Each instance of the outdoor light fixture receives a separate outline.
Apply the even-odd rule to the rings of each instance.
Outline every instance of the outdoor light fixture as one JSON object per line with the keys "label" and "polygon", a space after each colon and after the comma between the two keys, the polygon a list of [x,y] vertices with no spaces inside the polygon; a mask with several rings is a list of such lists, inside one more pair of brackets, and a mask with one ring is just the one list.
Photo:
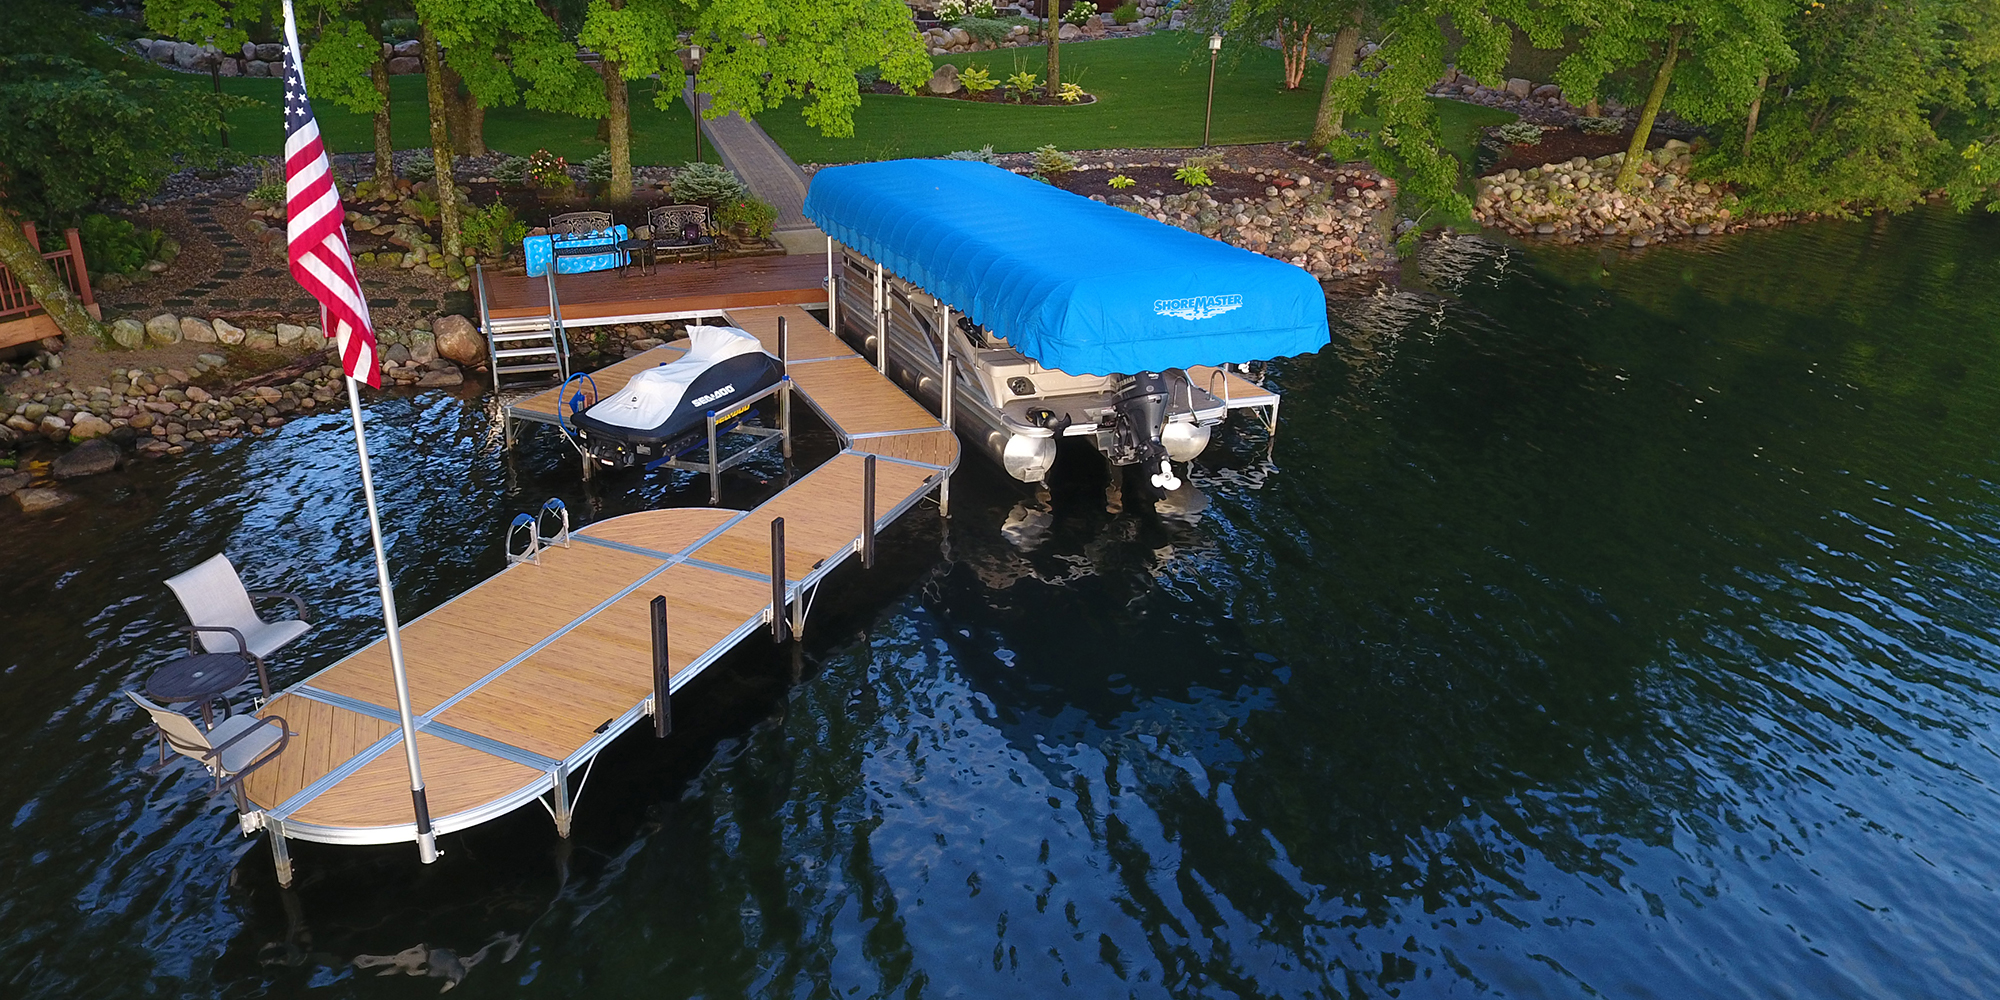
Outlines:
{"label": "outdoor light fixture", "polygon": [[688,102],[694,125],[694,161],[698,163],[702,162],[702,144],[700,122],[699,99],[695,88],[703,54],[701,47],[697,45],[691,45],[681,56],[688,74]]}
{"label": "outdoor light fixture", "polygon": [[1211,70],[1209,80],[1207,108],[1205,115],[1203,148],[1210,146],[1210,129],[1212,121],[1213,97],[1216,63],[1223,40],[1222,33],[1213,33],[1209,38],[1209,47],[1211,54]]}

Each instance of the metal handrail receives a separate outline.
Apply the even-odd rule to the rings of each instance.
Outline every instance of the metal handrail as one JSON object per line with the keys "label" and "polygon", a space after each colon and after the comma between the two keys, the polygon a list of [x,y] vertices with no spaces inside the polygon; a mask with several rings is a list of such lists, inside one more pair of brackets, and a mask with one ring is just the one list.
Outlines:
{"label": "metal handrail", "polygon": [[562,317],[555,280],[559,264],[553,258],[545,274],[547,279],[552,347],[555,351],[558,368],[558,373],[563,381],[567,381],[570,375],[569,368],[569,345]]}
{"label": "metal handrail", "polygon": [[488,302],[488,293],[483,273],[483,264],[475,263],[475,275],[478,292],[478,307],[480,323],[480,331],[487,341],[489,357],[489,365],[497,390],[500,381],[499,362],[496,352],[496,347],[491,328],[491,319]]}

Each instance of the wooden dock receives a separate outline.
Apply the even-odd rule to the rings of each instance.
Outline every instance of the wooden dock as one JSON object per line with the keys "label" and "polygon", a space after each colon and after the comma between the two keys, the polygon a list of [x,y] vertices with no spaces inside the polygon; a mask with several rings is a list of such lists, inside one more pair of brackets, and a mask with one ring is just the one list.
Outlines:
{"label": "wooden dock", "polygon": [[[958,463],[959,445],[953,433],[796,305],[729,311],[729,321],[774,345],[777,318],[787,317],[794,389],[841,437],[842,450],[752,512],[707,508],[653,510],[613,518],[571,531],[568,544],[541,548],[536,561],[517,563],[403,627],[402,634],[420,756],[435,830],[464,830],[542,798],[566,836],[575,774],[611,741],[656,710],[649,602],[664,594],[668,610],[670,690],[677,690],[745,638],[763,631],[862,545],[864,467],[872,454],[876,470],[875,528],[886,526],[941,484]],[[287,838],[339,844],[414,842],[416,834],[387,646],[380,640],[279,694],[261,713],[284,717],[293,735],[284,754],[245,780],[244,829],[269,831],[282,882],[291,880]],[[675,344],[595,373],[601,392],[685,349]],[[785,607],[773,606],[771,521],[785,519]],[[515,419],[553,421],[556,389],[510,406]]]}
{"label": "wooden dock", "polygon": [[[558,275],[557,292],[564,324],[577,327],[720,315],[724,310],[781,305],[823,305],[826,301],[826,259],[812,255],[733,258],[715,264],[688,262],[663,264],[642,275],[639,268]],[[549,312],[547,279],[539,276],[488,274],[485,279],[487,315],[495,329],[546,321]]]}

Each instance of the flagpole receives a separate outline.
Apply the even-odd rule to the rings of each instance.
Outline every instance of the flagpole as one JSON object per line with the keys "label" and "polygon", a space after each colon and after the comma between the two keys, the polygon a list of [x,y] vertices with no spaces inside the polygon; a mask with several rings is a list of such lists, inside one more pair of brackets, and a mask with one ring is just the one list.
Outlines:
{"label": "flagpole", "polygon": [[[426,792],[415,742],[416,733],[396,607],[373,484],[357,381],[350,370],[345,379],[359,462],[363,495],[367,512],[387,642],[395,688],[410,785],[420,859],[425,864],[433,863],[439,855],[429,813]],[[302,52],[298,42],[292,0],[283,0],[286,39],[290,58],[302,64],[296,68],[303,83]],[[323,304],[321,314],[322,329],[331,333],[335,327]],[[368,364],[375,364],[371,351]],[[360,336],[366,331],[355,331],[352,335]]]}

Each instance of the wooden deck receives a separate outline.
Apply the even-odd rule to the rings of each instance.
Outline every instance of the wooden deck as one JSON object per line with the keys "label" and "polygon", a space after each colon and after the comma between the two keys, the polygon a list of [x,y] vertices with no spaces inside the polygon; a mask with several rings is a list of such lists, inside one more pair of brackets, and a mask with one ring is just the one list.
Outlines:
{"label": "wooden deck", "polygon": [[[825,258],[811,255],[729,258],[712,266],[704,262],[664,263],[642,276],[638,268],[556,276],[556,293],[566,326],[590,326],[721,314],[724,310],[779,305],[820,305],[826,303]],[[547,317],[548,291],[545,277],[488,274],[484,277],[487,313],[495,326]]]}
{"label": "wooden deck", "polygon": [[[842,451],[752,512],[705,508],[654,510],[617,517],[572,531],[570,546],[542,548],[538,563],[517,563],[402,628],[402,637],[420,755],[435,827],[442,834],[493,819],[543,796],[564,817],[569,777],[619,734],[649,716],[653,695],[649,602],[663,593],[669,610],[671,689],[678,689],[747,636],[763,633],[772,612],[770,520],[784,517],[789,604],[859,548],[865,456],[877,455],[877,528],[887,525],[940,483],[959,461],[957,438],[801,309],[784,307],[730,311],[728,321],[772,342],[778,315],[788,317],[796,392],[841,434]],[[269,829],[288,877],[282,838],[353,844],[413,841],[415,830],[387,648],[380,640],[283,692],[263,712],[283,717],[294,735],[281,758],[246,779],[246,827]],[[682,348],[668,346],[595,374],[602,391]],[[553,390],[519,404],[532,412],[553,411]]]}

